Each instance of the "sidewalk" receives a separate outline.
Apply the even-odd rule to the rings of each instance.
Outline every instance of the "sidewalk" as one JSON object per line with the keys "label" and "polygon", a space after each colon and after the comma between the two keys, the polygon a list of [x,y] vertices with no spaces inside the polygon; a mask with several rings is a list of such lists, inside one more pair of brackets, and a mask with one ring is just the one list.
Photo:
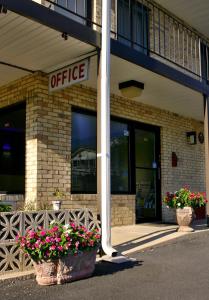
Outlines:
{"label": "sidewalk", "polygon": [[201,231],[205,230],[209,230],[209,229],[206,225],[206,221],[204,220],[194,222],[193,229],[194,227],[195,231],[191,233],[179,232],[176,231],[178,227],[177,225],[169,225],[153,223],[140,224],[127,226],[113,227],[112,230],[112,243],[115,249],[116,249],[121,253],[128,256],[132,253],[148,248],[152,247],[165,242],[178,238],[187,234],[195,234]]}

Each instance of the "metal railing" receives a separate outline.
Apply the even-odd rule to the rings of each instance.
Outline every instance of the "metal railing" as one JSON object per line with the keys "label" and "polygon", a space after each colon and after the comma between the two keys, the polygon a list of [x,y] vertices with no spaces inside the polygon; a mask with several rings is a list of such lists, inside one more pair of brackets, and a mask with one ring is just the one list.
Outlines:
{"label": "metal railing", "polygon": [[[155,3],[149,0],[118,0],[112,5],[111,14],[111,37],[139,51],[151,56],[184,72],[199,79],[203,78],[208,80],[208,53],[209,41],[199,33]],[[84,6],[82,12],[78,10],[77,0],[70,2],[75,2],[74,9],[69,9],[68,0],[53,0],[45,0],[44,5],[56,11],[85,25],[90,26],[95,30],[101,31],[101,0],[95,0],[91,1],[83,0]],[[206,67],[204,73],[202,67],[205,63]],[[205,46],[205,51],[202,50]]]}

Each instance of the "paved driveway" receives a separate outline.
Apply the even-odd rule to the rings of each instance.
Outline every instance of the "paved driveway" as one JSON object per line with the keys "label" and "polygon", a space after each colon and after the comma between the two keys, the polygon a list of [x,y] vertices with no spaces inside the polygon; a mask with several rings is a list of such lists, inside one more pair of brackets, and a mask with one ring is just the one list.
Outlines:
{"label": "paved driveway", "polygon": [[209,231],[198,233],[184,236],[176,240],[170,241],[150,249],[131,255],[138,259],[138,263],[127,263],[123,265],[118,265],[105,262],[101,262],[97,264],[94,277],[84,280],[60,286],[44,287],[39,287],[33,279],[27,280],[12,280],[0,282],[0,299],[5,300],[13,299],[26,300],[32,300],[37,299],[42,300],[57,300],[61,299],[78,300],[93,299],[110,300],[108,299],[121,300],[126,299],[133,300],[137,299],[144,300],[144,299],[153,300],[157,299],[164,300],[204,300],[209,299]]}

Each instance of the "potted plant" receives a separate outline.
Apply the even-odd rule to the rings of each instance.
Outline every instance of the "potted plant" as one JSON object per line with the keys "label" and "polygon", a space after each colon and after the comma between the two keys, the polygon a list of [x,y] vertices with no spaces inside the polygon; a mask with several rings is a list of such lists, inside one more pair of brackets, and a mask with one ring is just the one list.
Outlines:
{"label": "potted plant", "polygon": [[61,199],[66,195],[57,188],[53,194],[53,196],[57,197],[55,198],[57,199],[52,201],[53,209],[56,210],[60,210],[61,208]]}
{"label": "potted plant", "polygon": [[42,227],[37,230],[28,230],[24,236],[17,235],[17,242],[20,248],[32,259],[36,274],[36,279],[39,285],[49,285],[60,284],[91,276],[95,267],[96,254],[100,243],[101,236],[97,229],[90,231],[83,226],[77,226],[73,223],[62,225],[54,222],[50,225],[49,229],[45,230]]}
{"label": "potted plant", "polygon": [[177,222],[179,226],[179,227],[178,231],[182,231],[189,232],[193,231],[193,230],[190,226],[192,222],[194,209],[200,207],[204,207],[208,201],[205,197],[205,193],[195,192],[191,192],[189,188],[189,187],[186,186],[181,188],[177,191],[173,193],[167,192],[164,201],[167,207],[174,208],[176,208],[176,212]]}

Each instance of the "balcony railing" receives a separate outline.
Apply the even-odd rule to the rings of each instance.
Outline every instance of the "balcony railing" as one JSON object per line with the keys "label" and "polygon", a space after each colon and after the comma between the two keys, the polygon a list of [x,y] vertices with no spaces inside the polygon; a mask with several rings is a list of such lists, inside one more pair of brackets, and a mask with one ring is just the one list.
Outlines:
{"label": "balcony railing", "polygon": [[[118,0],[112,1],[111,14],[111,37],[120,41],[120,42],[163,62],[172,66],[189,75],[199,79],[203,78],[208,80],[208,50],[209,40],[164,9],[153,2],[149,0]],[[45,0],[44,5],[78,22],[91,27],[95,30],[101,31],[101,0],[69,0]]]}

